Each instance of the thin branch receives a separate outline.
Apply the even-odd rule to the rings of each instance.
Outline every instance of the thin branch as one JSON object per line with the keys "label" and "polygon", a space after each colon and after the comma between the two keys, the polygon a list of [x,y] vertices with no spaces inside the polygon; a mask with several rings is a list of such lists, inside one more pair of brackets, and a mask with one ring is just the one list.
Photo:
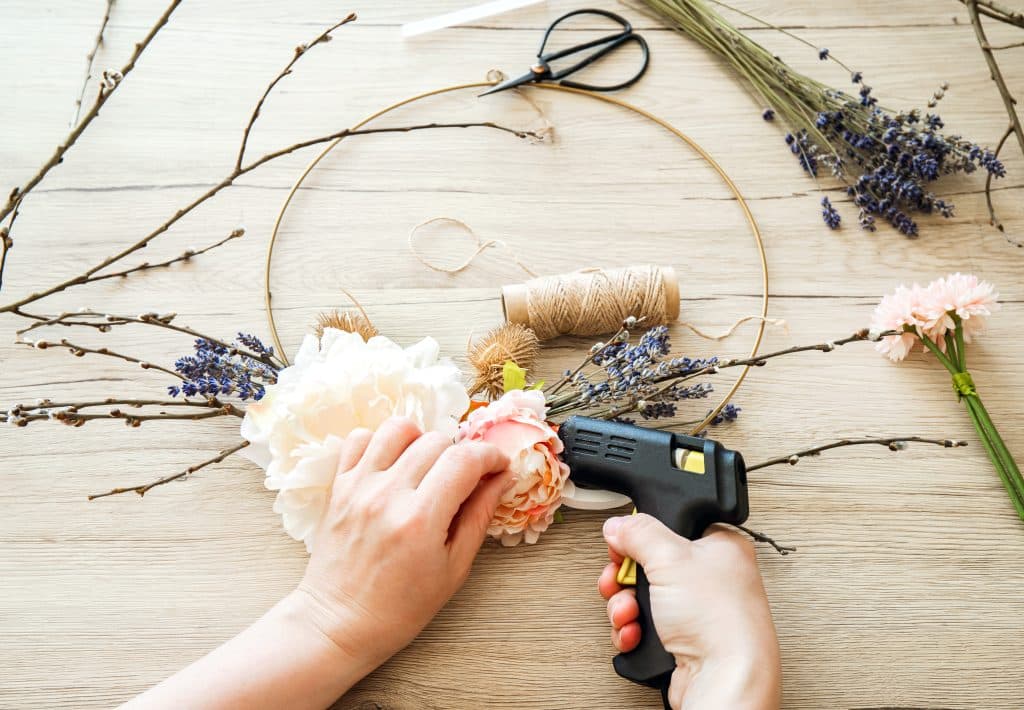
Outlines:
{"label": "thin branch", "polygon": [[[800,352],[819,351],[827,353],[849,343],[868,341],[875,342],[884,337],[901,334],[895,330],[876,333],[871,332],[867,329],[861,329],[850,336],[832,341],[792,347],[770,353],[744,358],[736,358],[724,361],[683,374],[669,374],[653,378],[652,382],[667,382],[660,390],[617,407],[613,407],[590,415],[599,418],[614,418],[637,410],[641,401],[655,401],[668,391],[682,382],[700,377],[717,373],[724,369],[741,366],[763,366],[771,359]],[[555,415],[575,406],[574,402],[561,402],[549,408],[548,415]]]}
{"label": "thin branch", "polygon": [[[37,321],[31,325],[16,332],[22,335],[38,328],[55,325],[89,327],[105,332],[114,326],[130,324],[150,325],[208,341],[226,348],[231,355],[238,355],[264,364],[275,369],[279,369],[283,366],[276,358],[266,353],[256,353],[245,348],[202,333],[187,326],[178,325],[173,322],[177,315],[173,313],[164,314],[146,313],[136,316],[116,315],[87,310],[82,310],[75,312],[66,312],[51,318],[18,310],[17,314]],[[100,320],[95,321],[81,320],[69,320],[72,318],[95,318]],[[178,373],[172,373],[182,379]],[[34,343],[38,348],[40,343]]]}
{"label": "thin branch", "polygon": [[984,47],[990,50],[997,51],[1006,50],[1008,49],[1024,47],[1024,42],[1017,42],[1001,45],[992,45],[987,43]]}
{"label": "thin branch", "polygon": [[822,452],[837,448],[864,445],[875,445],[884,446],[893,451],[899,451],[905,449],[907,443],[921,443],[930,444],[947,448],[954,448],[967,446],[969,442],[962,440],[925,438],[917,436],[900,437],[851,439],[844,439],[800,451],[787,455],[774,458],[746,467],[746,471],[750,473],[766,467],[782,464],[796,465],[802,458],[820,455]]}
{"label": "thin branch", "polygon": [[[45,177],[51,169],[62,162],[66,153],[75,143],[85,130],[99,114],[101,109],[123,80],[134,68],[138,60],[152,41],[169,20],[170,16],[180,4],[182,0],[171,0],[169,5],[141,42],[137,43],[126,64],[117,72],[104,74],[104,78],[94,102],[88,111],[76,124],[62,142],[57,146],[49,159],[27,182],[11,191],[5,205],[0,208],[0,224],[17,210],[24,199]],[[10,240],[10,225],[8,224],[8,233],[3,236]],[[2,286],[2,271],[0,271],[0,286]],[[5,258],[0,264],[5,264]]]}
{"label": "thin branch", "polygon": [[124,488],[116,488],[104,493],[87,496],[89,500],[130,492],[136,492],[140,497],[153,488],[185,477],[210,465],[221,462],[249,445],[249,441],[242,441],[234,446],[223,450],[217,455],[198,464],[193,465],[180,472],[176,473],[146,484]]}
{"label": "thin branch", "polygon": [[145,421],[166,421],[170,420],[193,421],[226,416],[244,417],[244,413],[228,403],[217,409],[208,409],[200,413],[172,414],[163,412],[156,414],[133,414],[114,409],[105,414],[85,413],[80,413],[63,410],[52,413],[32,413],[10,418],[11,422],[16,426],[24,427],[32,421],[53,420],[75,427],[82,426],[88,421],[118,419],[124,420],[125,424],[131,427],[138,427]]}
{"label": "thin branch", "polygon": [[[990,218],[990,224],[1003,234],[1007,242],[1014,246],[1019,248],[1024,247],[1024,242],[1019,241],[1010,237],[1006,232],[1005,227],[996,215],[993,202],[991,189],[993,176],[990,171],[986,177],[985,188],[984,192],[986,203]],[[997,159],[1008,138],[1014,133],[1014,128],[1011,123],[1007,128],[997,145],[994,151],[994,155]]]}
{"label": "thin branch", "polygon": [[292,69],[298,61],[308,50],[317,45],[332,40],[331,33],[344,25],[357,20],[356,13],[352,13],[345,18],[325,30],[310,42],[298,46],[289,62],[275,78],[270,82],[257,103],[244,130],[235,165],[235,170],[240,170],[242,166],[250,133],[260,115],[262,107],[270,94],[279,82],[292,73]]}
{"label": "thin branch", "polygon": [[[991,77],[996,84],[998,89],[1021,150],[1024,154],[1024,131],[1015,107],[1016,101],[1010,92],[1005,82],[998,64],[990,47],[979,14],[979,0],[962,0],[967,8],[978,43],[990,71]],[[1020,26],[1024,27],[1024,15],[1000,8],[992,3],[988,3],[987,7],[992,8],[1011,17],[1019,17],[1021,21]]]}
{"label": "thin branch", "polygon": [[209,398],[201,401],[185,399],[139,399],[110,397],[100,400],[77,402],[57,402],[47,399],[39,400],[37,404],[31,405],[16,405],[12,410],[13,414],[38,412],[42,410],[67,409],[77,411],[82,409],[117,405],[138,408],[150,406],[175,407],[219,408],[224,405],[214,398]]}
{"label": "thin branch", "polygon": [[103,18],[91,49],[86,57],[86,62],[85,73],[80,91],[75,103],[75,110],[70,125],[73,126],[78,122],[86,91],[88,84],[92,77],[92,73],[94,61],[97,54],[104,41],[104,34],[110,18],[112,8],[115,0],[106,0],[106,4]]}
{"label": "thin branch", "polygon": [[113,351],[108,348],[92,348],[75,344],[64,338],[57,342],[42,340],[31,342],[22,340],[17,343],[38,349],[47,349],[53,347],[65,348],[77,357],[82,357],[88,354],[95,354],[125,361],[139,365],[142,369],[159,371],[183,381],[187,381],[185,377],[171,369],[121,353]]}
{"label": "thin branch", "polygon": [[167,267],[179,262],[189,261],[194,257],[204,254],[232,240],[242,237],[245,233],[244,228],[236,228],[226,237],[199,250],[188,249],[178,256],[158,263],[143,262],[136,266],[120,271],[107,273],[102,275],[89,277],[88,283],[92,283],[110,278],[125,277],[133,273]]}
{"label": "thin branch", "polygon": [[[1002,22],[1024,28],[1024,14],[1011,8],[1006,7],[997,2],[990,0],[977,0],[972,3],[976,6],[979,13]],[[969,0],[960,0],[967,6]]]}
{"label": "thin branch", "polygon": [[271,161],[307,147],[354,136],[388,133],[404,133],[434,129],[486,127],[509,133],[520,138],[545,139],[542,134],[532,131],[515,129],[487,121],[482,122],[434,123],[388,128],[346,129],[297,143],[269,153],[239,169],[235,168],[223,179],[190,203],[177,211],[157,228],[136,242],[102,261],[78,275],[44,290],[29,295],[19,300],[0,307],[0,313],[9,312],[20,314],[21,307],[56,293],[103,278],[93,275],[129,255],[146,247],[155,239],[167,231],[183,217],[231,185],[240,177]]}
{"label": "thin branch", "polygon": [[747,534],[756,542],[766,543],[773,547],[779,555],[784,556],[797,551],[796,546],[785,546],[780,544],[770,537],[762,533],[753,530],[742,525],[732,525]]}

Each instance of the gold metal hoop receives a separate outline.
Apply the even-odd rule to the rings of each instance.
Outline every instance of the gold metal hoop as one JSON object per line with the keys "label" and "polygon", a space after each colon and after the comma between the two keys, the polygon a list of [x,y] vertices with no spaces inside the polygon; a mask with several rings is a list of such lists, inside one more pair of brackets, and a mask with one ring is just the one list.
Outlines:
{"label": "gold metal hoop", "polygon": [[[762,236],[756,221],[747,203],[736,185],[720,165],[695,141],[666,121],[635,105],[613,96],[554,84],[531,84],[527,90],[558,91],[591,98],[629,110],[657,124],[683,141],[703,159],[719,176],[735,197],[753,233],[761,265],[763,293],[758,327],[749,357],[756,356],[764,335],[769,300],[767,263]],[[264,300],[269,330],[278,353],[287,365],[288,360],[279,337],[273,312],[270,285],[270,275],[274,251],[281,225],[294,196],[311,172],[345,137],[331,141],[310,162],[292,185],[277,215],[267,247],[264,272]],[[457,91],[491,86],[497,82],[485,81],[449,86],[421,93],[392,104],[370,115],[352,126],[353,130],[361,128],[372,121],[399,108],[423,99]],[[733,397],[745,379],[750,369],[750,365],[744,366],[729,390],[708,415],[693,429],[693,433],[700,432],[720,413]]]}

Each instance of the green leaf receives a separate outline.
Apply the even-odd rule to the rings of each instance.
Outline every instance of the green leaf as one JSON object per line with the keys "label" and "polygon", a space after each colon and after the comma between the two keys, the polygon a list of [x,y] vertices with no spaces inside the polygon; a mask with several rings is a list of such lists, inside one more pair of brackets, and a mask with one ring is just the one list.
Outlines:
{"label": "green leaf", "polygon": [[530,385],[527,389],[532,390],[539,390],[543,388],[545,381],[541,380]]}
{"label": "green leaf", "polygon": [[564,517],[561,510],[556,510],[554,514],[554,522],[559,523],[564,523]]}
{"label": "green leaf", "polygon": [[526,370],[520,367],[513,360],[506,360],[503,366],[503,388],[505,392],[524,389],[526,385]]}

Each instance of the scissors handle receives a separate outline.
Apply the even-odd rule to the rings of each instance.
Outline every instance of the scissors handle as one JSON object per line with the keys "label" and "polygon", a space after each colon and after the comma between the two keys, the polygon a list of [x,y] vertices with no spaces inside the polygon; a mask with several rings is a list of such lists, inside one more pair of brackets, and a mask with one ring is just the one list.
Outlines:
{"label": "scissors handle", "polygon": [[[631,25],[628,20],[612,12],[599,9],[583,9],[570,12],[558,18],[547,28],[538,51],[539,68],[544,68],[544,79],[558,81],[564,86],[602,92],[612,91],[627,87],[639,80],[645,73],[649,64],[649,48],[645,39],[634,33]],[[609,86],[598,86],[565,79],[565,77],[588,66],[626,43],[632,41],[638,43],[642,52],[642,65],[633,77],[623,82]],[[544,52],[545,48],[550,36],[557,26],[571,17],[583,14],[598,15],[611,19],[622,26],[621,31],[558,51],[549,53]],[[585,51],[595,47],[602,47],[569,67],[554,72],[548,66],[549,62]]]}

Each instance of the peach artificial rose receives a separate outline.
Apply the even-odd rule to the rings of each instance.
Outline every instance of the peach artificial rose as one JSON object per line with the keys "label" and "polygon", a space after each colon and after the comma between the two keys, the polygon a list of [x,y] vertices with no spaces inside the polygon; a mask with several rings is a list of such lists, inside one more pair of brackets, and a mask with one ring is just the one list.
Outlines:
{"label": "peach artificial rose", "polygon": [[569,467],[558,458],[564,447],[554,428],[545,421],[546,408],[544,394],[538,390],[511,390],[495,401],[471,412],[460,426],[459,440],[482,441],[493,444],[510,458],[510,468],[517,478],[516,485],[503,496],[486,532],[506,546],[513,546],[523,541],[532,545],[552,522],[557,508],[561,505],[563,492],[569,485]]}

